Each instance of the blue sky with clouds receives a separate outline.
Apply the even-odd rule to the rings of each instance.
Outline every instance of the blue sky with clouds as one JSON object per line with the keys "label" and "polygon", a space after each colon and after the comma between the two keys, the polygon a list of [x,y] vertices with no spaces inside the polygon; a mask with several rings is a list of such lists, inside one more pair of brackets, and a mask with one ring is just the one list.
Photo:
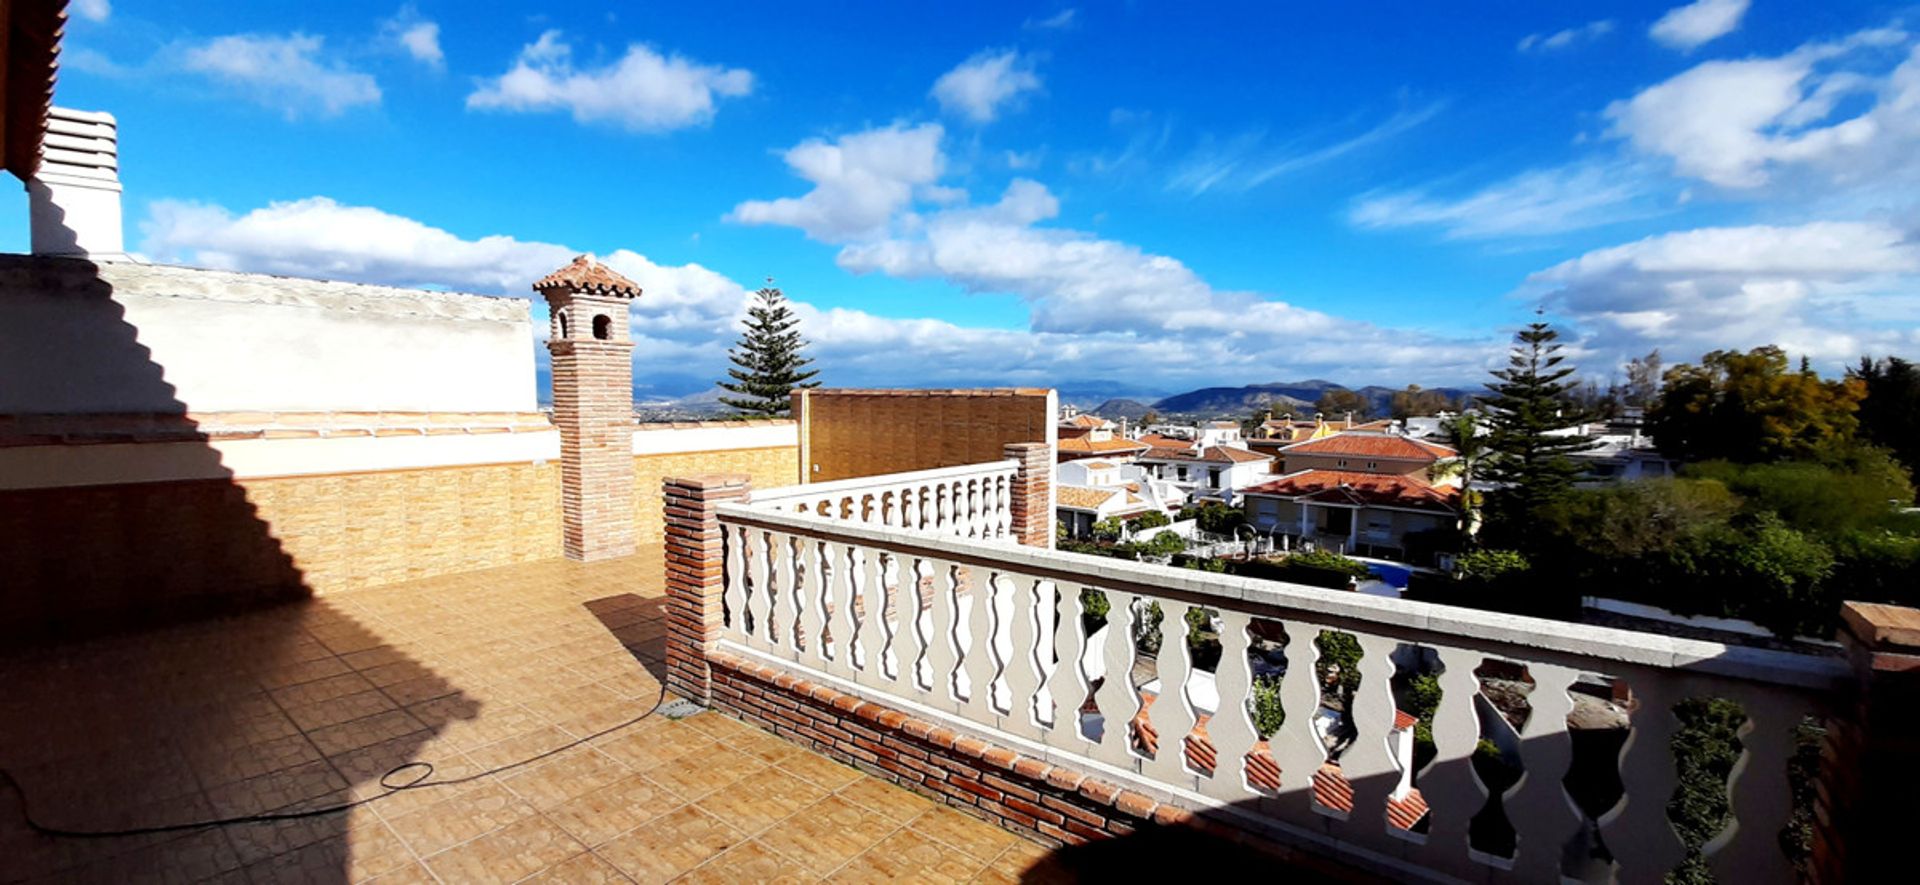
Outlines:
{"label": "blue sky with clouds", "polygon": [[[798,301],[829,384],[1113,383],[1138,393],[1319,376],[1350,383],[1476,383],[1536,306],[1569,331],[1585,369],[1606,377],[1625,356],[1658,346],[1672,358],[1775,341],[1833,371],[1862,353],[1920,352],[1920,7],[1901,4],[1710,0],[1638,3],[1122,4],[686,4],[338,3],[301,5],[73,0],[57,102],[120,117],[129,245],[151,260],[509,295],[580,250],[597,252],[647,288],[634,319],[639,392],[673,396],[705,388],[719,373],[746,293],[770,277]],[[6,249],[26,247],[24,198],[0,219]]]}

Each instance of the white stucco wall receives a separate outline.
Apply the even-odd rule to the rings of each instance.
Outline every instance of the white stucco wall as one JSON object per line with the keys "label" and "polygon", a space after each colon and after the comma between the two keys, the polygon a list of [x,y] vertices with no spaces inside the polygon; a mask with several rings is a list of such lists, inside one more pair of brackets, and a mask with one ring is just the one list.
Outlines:
{"label": "white stucco wall", "polygon": [[135,263],[0,256],[0,413],[174,412],[387,410],[402,411],[525,412],[538,408],[529,301]]}

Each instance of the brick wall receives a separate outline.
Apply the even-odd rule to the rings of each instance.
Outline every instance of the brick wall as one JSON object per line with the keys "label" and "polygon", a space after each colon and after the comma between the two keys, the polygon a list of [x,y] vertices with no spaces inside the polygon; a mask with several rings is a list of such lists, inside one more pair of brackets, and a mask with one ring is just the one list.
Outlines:
{"label": "brick wall", "polygon": [[279,597],[318,594],[560,556],[558,465],[525,463],[270,478],[212,479],[0,491],[0,567],[6,578],[0,597],[0,635],[52,629],[78,632],[244,606]]}
{"label": "brick wall", "polygon": [[754,488],[772,488],[792,485],[798,482],[797,448],[789,446],[634,456],[635,517],[636,535],[640,545],[658,544],[662,542],[664,527],[662,515],[662,483],[669,477],[708,474],[745,474]]}
{"label": "brick wall", "polygon": [[800,424],[801,463],[817,466],[803,480],[817,482],[1001,460],[1004,444],[1054,441],[1056,401],[1050,389],[1021,388],[965,390],[876,390],[820,389],[795,392],[795,415]]}

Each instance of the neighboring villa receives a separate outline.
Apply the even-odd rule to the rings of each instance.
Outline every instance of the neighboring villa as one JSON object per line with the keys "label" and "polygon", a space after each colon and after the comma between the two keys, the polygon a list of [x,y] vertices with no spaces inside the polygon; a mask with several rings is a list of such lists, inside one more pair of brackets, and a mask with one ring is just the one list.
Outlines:
{"label": "neighboring villa", "polygon": [[1387,419],[1356,423],[1351,412],[1346,413],[1343,419],[1330,423],[1323,416],[1316,414],[1312,420],[1295,419],[1290,415],[1274,416],[1270,411],[1266,418],[1254,428],[1253,437],[1245,442],[1249,449],[1276,458],[1273,462],[1274,472],[1281,472],[1280,450],[1291,444],[1326,438],[1337,433],[1354,431],[1383,433],[1392,430],[1393,422]]}
{"label": "neighboring villa", "polygon": [[1459,489],[1450,483],[1435,483],[1431,475],[1436,464],[1456,456],[1452,449],[1433,443],[1390,434],[1346,432],[1283,447],[1281,477],[1243,490],[1248,523],[1257,530],[1348,553],[1403,559],[1409,555],[1408,535],[1447,529],[1457,525]]}
{"label": "neighboring villa", "polygon": [[1072,537],[1085,537],[1091,534],[1094,523],[1110,518],[1123,518],[1155,511],[1166,513],[1177,511],[1186,501],[1186,495],[1171,484],[1152,478],[1143,466],[1096,459],[1083,459],[1058,465],[1055,472],[1057,517]]}
{"label": "neighboring villa", "polygon": [[1118,434],[1114,423],[1090,414],[1070,415],[1058,423],[1057,458],[1060,463],[1089,458],[1124,459],[1143,454],[1150,448],[1148,444],[1127,439],[1123,434]]}
{"label": "neighboring villa", "polygon": [[1271,474],[1272,456],[1253,452],[1239,443],[1204,445],[1200,442],[1156,438],[1155,442],[1170,443],[1155,446],[1136,460],[1157,479],[1168,482],[1194,499],[1211,499],[1234,504],[1236,492],[1261,481]]}

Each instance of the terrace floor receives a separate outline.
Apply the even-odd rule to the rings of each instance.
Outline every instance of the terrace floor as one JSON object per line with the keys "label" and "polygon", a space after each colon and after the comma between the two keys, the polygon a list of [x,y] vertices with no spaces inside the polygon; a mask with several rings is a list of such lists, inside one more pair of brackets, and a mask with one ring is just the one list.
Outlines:
{"label": "terrace floor", "polygon": [[[1059,860],[1041,846],[716,713],[639,719],[661,697],[662,613],[658,551],[591,566],[554,560],[339,594],[254,613],[69,644],[0,653],[0,765],[12,773],[40,825],[73,830],[116,829],[326,807],[380,796],[350,810],[298,819],[114,838],[50,838],[26,826],[21,792],[0,782],[0,880],[399,882],[857,880],[1004,881],[1062,876]],[[432,762],[434,786],[387,793],[381,775],[410,760]]]}

